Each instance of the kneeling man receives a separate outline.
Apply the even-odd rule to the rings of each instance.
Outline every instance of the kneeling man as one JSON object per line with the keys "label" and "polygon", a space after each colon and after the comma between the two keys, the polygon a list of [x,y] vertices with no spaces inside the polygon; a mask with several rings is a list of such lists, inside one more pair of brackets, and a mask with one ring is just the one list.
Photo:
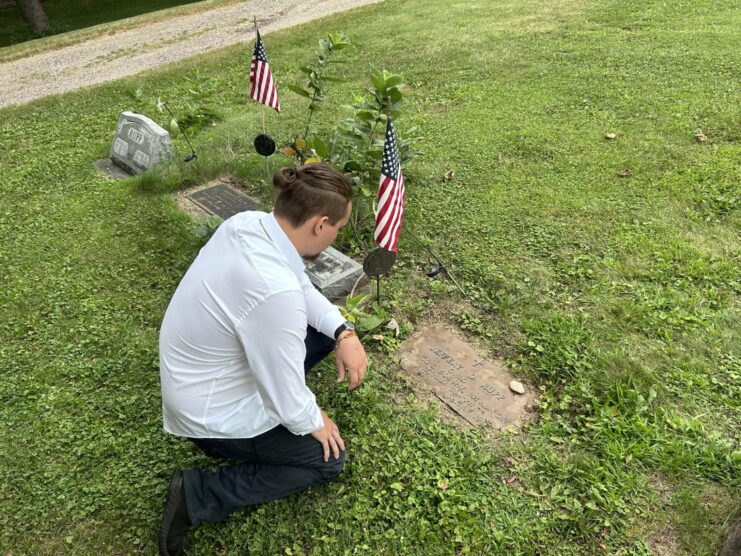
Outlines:
{"label": "kneeling man", "polygon": [[236,510],[292,494],[338,476],[344,464],[344,442],[336,425],[318,406],[305,381],[305,373],[337,346],[338,383],[348,374],[350,389],[362,382],[367,366],[367,356],[351,325],[345,321],[336,307],[314,288],[305,273],[302,259],[315,259],[332,243],[351,215],[352,186],[344,175],[326,164],[315,164],[276,172],[273,182],[280,191],[273,213],[242,212],[224,222],[200,252],[179,285],[167,309],[160,332],[160,365],[164,428],[169,433],[188,438],[210,457],[236,460],[237,464],[211,473],[195,469],[176,471],[171,479],[159,537],[161,555],[181,554],[186,529],[201,523],[221,520]]}

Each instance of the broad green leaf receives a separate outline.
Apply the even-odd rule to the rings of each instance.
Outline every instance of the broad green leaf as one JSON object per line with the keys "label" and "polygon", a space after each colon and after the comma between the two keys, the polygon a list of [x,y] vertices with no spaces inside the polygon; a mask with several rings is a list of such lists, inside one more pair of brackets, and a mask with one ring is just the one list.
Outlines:
{"label": "broad green leaf", "polygon": [[312,147],[316,152],[322,159],[327,159],[329,152],[328,148],[326,144],[322,139],[318,137],[314,137],[312,141]]}
{"label": "broad green leaf", "polygon": [[391,100],[392,104],[397,102],[401,100],[402,98],[402,94],[399,90],[395,89],[391,90],[390,90],[388,94],[388,98]]}
{"label": "broad green leaf", "polygon": [[296,85],[290,84],[286,86],[292,91],[298,94],[307,98],[311,98],[312,96],[310,92],[302,87]]}
{"label": "broad green leaf", "polygon": [[377,91],[385,91],[385,81],[384,77],[378,70],[374,70],[371,74],[370,78],[373,85]]}
{"label": "broad green leaf", "polygon": [[404,82],[403,76],[399,75],[392,75],[386,79],[385,85],[387,89],[392,87],[396,87]]}
{"label": "broad green leaf", "polygon": [[175,118],[172,118],[170,124],[170,132],[173,137],[173,138],[177,137],[181,130]]}
{"label": "broad green leaf", "polygon": [[369,111],[365,110],[361,110],[356,113],[356,117],[361,120],[366,121],[366,122],[371,121],[375,118],[375,114]]}
{"label": "broad green leaf", "polygon": [[366,316],[362,316],[359,321],[357,328],[361,331],[367,332],[375,329],[379,327],[383,323],[383,319],[379,316],[375,315],[370,315]]}
{"label": "broad green leaf", "polygon": [[347,308],[352,310],[361,305],[369,296],[368,294],[359,293],[347,298]]}

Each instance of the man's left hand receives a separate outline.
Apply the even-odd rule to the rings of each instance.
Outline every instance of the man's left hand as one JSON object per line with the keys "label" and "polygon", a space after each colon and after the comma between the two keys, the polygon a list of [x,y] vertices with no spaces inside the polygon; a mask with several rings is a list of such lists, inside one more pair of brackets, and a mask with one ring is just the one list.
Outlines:
{"label": "man's left hand", "polygon": [[345,378],[345,372],[349,372],[349,389],[352,390],[358,386],[364,378],[367,369],[368,359],[362,344],[356,334],[353,331],[347,330],[342,332],[338,338],[338,342],[336,356],[336,363],[338,372],[337,379],[337,383],[342,382]]}

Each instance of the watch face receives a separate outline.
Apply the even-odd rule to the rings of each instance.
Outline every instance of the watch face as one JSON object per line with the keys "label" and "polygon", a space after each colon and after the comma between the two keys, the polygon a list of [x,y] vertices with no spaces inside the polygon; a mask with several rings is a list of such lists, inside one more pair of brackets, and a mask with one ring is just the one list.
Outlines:
{"label": "watch face", "polygon": [[355,325],[352,323],[348,321],[347,320],[344,324],[345,328],[349,330],[355,330]]}

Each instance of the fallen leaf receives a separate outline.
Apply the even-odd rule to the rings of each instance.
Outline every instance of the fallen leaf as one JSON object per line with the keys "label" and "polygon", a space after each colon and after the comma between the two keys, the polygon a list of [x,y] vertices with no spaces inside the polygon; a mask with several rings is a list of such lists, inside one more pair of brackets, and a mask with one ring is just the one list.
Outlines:
{"label": "fallen leaf", "polygon": [[502,153],[500,152],[498,156],[498,163],[501,165],[505,164],[506,161]]}
{"label": "fallen leaf", "polygon": [[443,179],[447,181],[451,181],[454,177],[455,173],[453,169],[449,170],[444,174]]}
{"label": "fallen leaf", "polygon": [[400,328],[398,323],[396,319],[392,318],[386,326],[386,328],[394,331],[395,337],[398,337],[400,333]]}
{"label": "fallen leaf", "polygon": [[291,158],[295,157],[297,153],[296,152],[292,147],[288,146],[281,149],[280,150],[281,154],[289,158]]}
{"label": "fallen leaf", "polygon": [[612,415],[613,417],[617,417],[621,416],[621,412],[617,409],[612,411]]}
{"label": "fallen leaf", "polygon": [[604,135],[605,140],[606,139],[611,140],[616,138],[617,137],[616,133],[612,132],[609,132]]}
{"label": "fallen leaf", "polygon": [[609,531],[607,527],[604,527],[601,531],[600,533],[601,537],[605,537],[608,535]]}
{"label": "fallen leaf", "polygon": [[170,124],[170,132],[173,138],[178,136],[180,132],[180,129],[178,123],[175,118],[172,118]]}
{"label": "fallen leaf", "polygon": [[606,550],[606,546],[603,542],[599,543],[599,547],[603,550]]}
{"label": "fallen leaf", "polygon": [[515,465],[516,461],[513,457],[509,456],[504,456],[502,459],[505,464],[510,467]]}
{"label": "fallen leaf", "polygon": [[377,335],[373,335],[372,338],[374,340],[381,341],[385,338],[384,337],[383,335],[375,334]]}
{"label": "fallen leaf", "polygon": [[517,479],[517,477],[515,476],[511,476],[504,481],[505,484],[509,485],[516,481]]}
{"label": "fallen leaf", "polygon": [[441,490],[447,490],[449,487],[449,483],[446,481],[440,481],[438,485]]}
{"label": "fallen leaf", "polygon": [[700,142],[706,142],[708,138],[701,129],[697,129],[699,130],[696,130],[694,135],[696,139]]}
{"label": "fallen leaf", "polygon": [[629,177],[633,175],[629,169],[625,169],[624,171],[617,174],[620,177]]}
{"label": "fallen leaf", "polygon": [[306,159],[304,163],[304,164],[308,165],[309,164],[319,163],[321,162],[321,158],[317,156],[313,157],[311,157]]}

